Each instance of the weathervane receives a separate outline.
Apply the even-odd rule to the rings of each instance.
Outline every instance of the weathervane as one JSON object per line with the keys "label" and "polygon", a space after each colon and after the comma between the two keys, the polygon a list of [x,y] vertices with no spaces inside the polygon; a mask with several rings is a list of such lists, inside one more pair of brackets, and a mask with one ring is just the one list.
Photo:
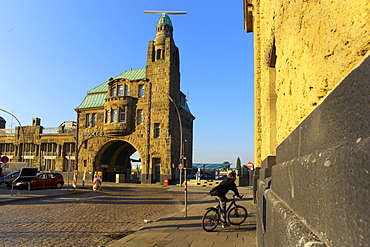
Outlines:
{"label": "weathervane", "polygon": [[158,11],[144,10],[144,13],[149,14],[167,14],[176,15],[187,14],[187,12],[185,11]]}

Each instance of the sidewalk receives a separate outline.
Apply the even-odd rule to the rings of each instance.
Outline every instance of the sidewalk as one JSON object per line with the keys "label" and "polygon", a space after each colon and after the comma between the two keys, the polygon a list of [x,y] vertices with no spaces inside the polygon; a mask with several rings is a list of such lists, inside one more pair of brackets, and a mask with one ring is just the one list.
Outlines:
{"label": "sidewalk", "polygon": [[[162,246],[177,246],[181,247],[188,246],[195,247],[240,246],[257,246],[256,239],[256,209],[248,189],[239,186],[240,193],[244,195],[246,199],[240,200],[237,203],[247,208],[248,212],[248,219],[240,226],[231,226],[227,228],[222,228],[220,224],[213,232],[205,232],[201,225],[201,220],[206,208],[216,205],[215,197],[208,196],[205,201],[200,202],[196,204],[188,205],[188,210],[187,217],[184,217],[184,212],[180,212],[160,219],[154,222],[149,223],[138,231],[127,236],[107,246],[110,247],[118,247],[122,246],[133,247],[139,246],[143,247]],[[192,186],[188,189],[192,190]]]}

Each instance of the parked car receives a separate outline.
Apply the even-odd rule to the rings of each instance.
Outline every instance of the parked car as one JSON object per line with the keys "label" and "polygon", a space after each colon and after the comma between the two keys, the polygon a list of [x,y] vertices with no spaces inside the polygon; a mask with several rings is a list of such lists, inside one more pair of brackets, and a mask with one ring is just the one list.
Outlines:
{"label": "parked car", "polygon": [[[30,181],[30,187],[33,188],[54,188],[61,189],[64,184],[64,180],[63,176],[59,173],[38,173],[37,176]],[[28,189],[28,183],[26,182],[15,183],[15,187],[21,189]]]}
{"label": "parked car", "polygon": [[4,178],[5,178],[5,182],[6,186],[10,187],[13,181],[19,176],[20,172],[21,171],[17,171],[13,172],[5,176],[6,177],[2,176],[0,178],[0,185],[2,186],[4,182]]}

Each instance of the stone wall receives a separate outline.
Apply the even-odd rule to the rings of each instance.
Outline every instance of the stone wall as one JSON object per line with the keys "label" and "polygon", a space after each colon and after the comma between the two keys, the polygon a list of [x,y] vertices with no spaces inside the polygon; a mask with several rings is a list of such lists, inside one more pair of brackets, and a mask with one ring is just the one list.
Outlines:
{"label": "stone wall", "polygon": [[368,246],[370,217],[368,213],[370,206],[370,182],[369,177],[370,165],[370,107],[370,52],[366,59],[341,82],[326,98],[277,148],[276,163],[272,168],[272,175],[269,179],[261,178],[258,188],[259,234],[260,246],[276,246],[276,243],[285,243],[285,246],[301,246],[305,243],[313,243],[319,246]]}
{"label": "stone wall", "polygon": [[369,121],[370,115],[370,74],[370,4],[368,0],[351,1],[347,0],[279,0],[245,0],[245,13],[247,32],[254,31],[255,76],[255,163],[260,179],[255,183],[256,199],[258,207],[258,246],[367,246],[370,238],[368,228],[370,221],[368,214],[370,190],[369,191],[370,137]]}
{"label": "stone wall", "polygon": [[276,148],[322,101],[356,65],[370,48],[370,5],[367,0],[347,1],[326,0],[268,1],[256,1],[252,0],[254,20],[255,52],[255,117],[256,165],[260,165],[265,158],[270,155],[275,155]]}

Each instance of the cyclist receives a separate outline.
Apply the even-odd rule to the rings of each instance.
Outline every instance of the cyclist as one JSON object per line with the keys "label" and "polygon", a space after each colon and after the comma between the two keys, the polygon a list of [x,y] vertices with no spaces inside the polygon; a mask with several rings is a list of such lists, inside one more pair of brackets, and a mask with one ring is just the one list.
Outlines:
{"label": "cyclist", "polygon": [[235,183],[236,177],[236,173],[235,171],[231,171],[228,175],[220,184],[213,188],[211,190],[209,194],[216,197],[220,202],[221,208],[221,214],[223,218],[222,226],[225,227],[229,226],[229,225],[226,220],[226,204],[228,200],[226,197],[226,195],[230,189],[231,190],[235,193],[235,195],[239,197],[239,198],[243,198],[242,197],[239,193]]}

